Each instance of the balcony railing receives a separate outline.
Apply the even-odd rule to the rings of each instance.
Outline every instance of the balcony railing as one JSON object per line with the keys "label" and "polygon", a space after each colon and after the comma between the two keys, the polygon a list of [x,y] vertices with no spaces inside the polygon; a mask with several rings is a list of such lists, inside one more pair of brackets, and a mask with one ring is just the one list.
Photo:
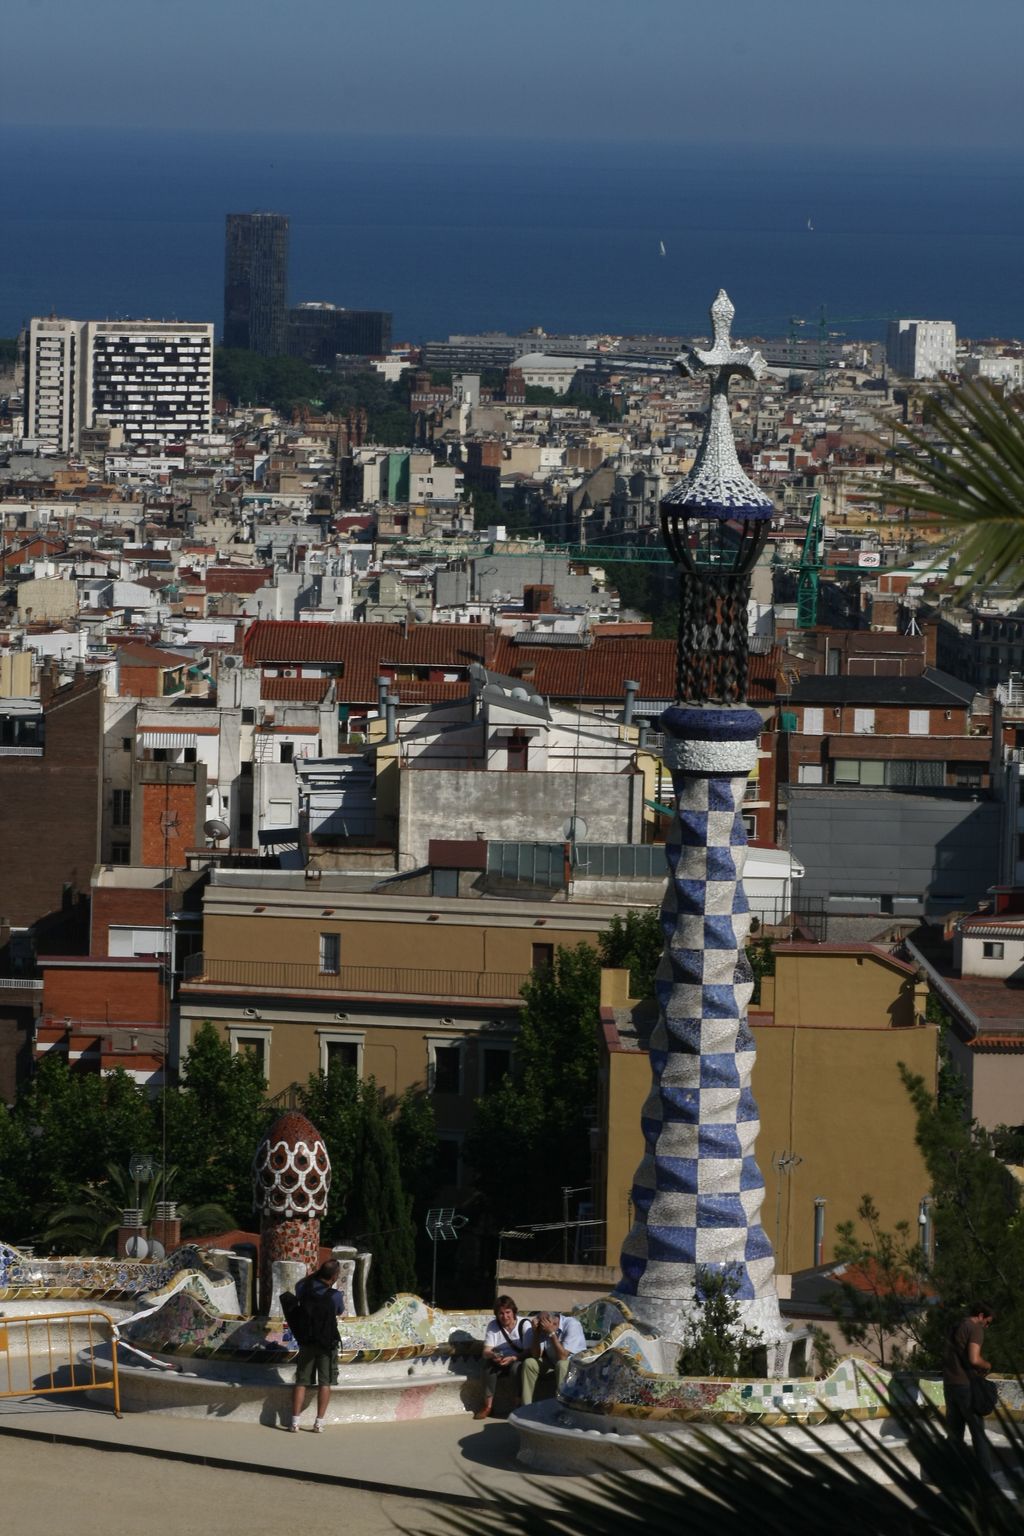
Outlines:
{"label": "balcony railing", "polygon": [[338,995],[373,994],[392,996],[505,999],[517,1000],[530,974],[391,966],[342,965],[334,972],[321,971],[316,965],[298,962],[211,958],[198,954],[187,957],[184,966],[184,985],[192,986],[238,987],[254,991],[305,991]]}

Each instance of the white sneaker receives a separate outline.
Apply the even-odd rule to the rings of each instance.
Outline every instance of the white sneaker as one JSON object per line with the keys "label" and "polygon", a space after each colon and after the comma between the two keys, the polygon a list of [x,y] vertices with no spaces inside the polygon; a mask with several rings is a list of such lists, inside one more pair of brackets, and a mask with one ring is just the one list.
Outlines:
{"label": "white sneaker", "polygon": [[316,1419],[312,1427],[312,1432],[319,1434],[323,1432],[324,1428],[324,1423],[322,1420]]}

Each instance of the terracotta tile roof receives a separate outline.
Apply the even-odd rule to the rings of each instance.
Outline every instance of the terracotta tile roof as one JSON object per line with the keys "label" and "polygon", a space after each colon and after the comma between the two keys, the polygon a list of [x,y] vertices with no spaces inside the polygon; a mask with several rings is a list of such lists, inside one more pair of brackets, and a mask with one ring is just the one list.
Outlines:
{"label": "terracotta tile roof", "polygon": [[123,664],[165,668],[185,667],[190,663],[188,657],[163,650],[159,648],[142,644],[131,643],[119,646],[116,659]]}
{"label": "terracotta tile roof", "polygon": [[325,697],[331,685],[331,679],[326,677],[303,678],[262,676],[260,684],[260,698],[268,702],[277,701],[307,702],[318,703]]}
{"label": "terracotta tile roof", "polygon": [[[540,695],[568,701],[608,702],[622,698],[625,679],[635,678],[645,699],[672,699],[675,689],[675,641],[641,636],[598,636],[588,648],[560,648],[516,642],[481,625],[425,624],[406,628],[400,624],[333,623],[263,620],[253,624],[246,635],[244,653],[246,666],[321,665],[342,668],[338,691],[341,702],[375,703],[377,675],[413,667],[457,670],[465,677],[474,662],[509,677],[522,677]],[[773,651],[750,657],[750,696],[753,703],[771,703],[775,697],[779,654]],[[465,683],[405,679],[396,677],[396,691],[409,703],[462,697]]]}
{"label": "terracotta tile roof", "polygon": [[205,574],[206,590],[211,593],[251,593],[257,591],[268,583],[272,574],[272,568],[209,566]]}

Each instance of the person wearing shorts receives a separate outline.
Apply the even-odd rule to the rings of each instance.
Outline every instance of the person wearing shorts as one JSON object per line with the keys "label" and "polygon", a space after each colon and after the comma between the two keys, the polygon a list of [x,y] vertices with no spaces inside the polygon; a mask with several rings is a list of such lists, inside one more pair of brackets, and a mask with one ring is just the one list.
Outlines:
{"label": "person wearing shorts", "polygon": [[292,1398],[291,1432],[297,1432],[309,1388],[317,1387],[317,1410],[312,1431],[319,1433],[323,1431],[330,1400],[330,1392],[338,1377],[338,1337],[336,1319],[344,1311],[344,1296],[335,1288],[341,1265],[338,1260],[328,1260],[296,1286],[296,1297],[307,1317],[307,1325],[314,1334],[314,1341],[299,1344]]}

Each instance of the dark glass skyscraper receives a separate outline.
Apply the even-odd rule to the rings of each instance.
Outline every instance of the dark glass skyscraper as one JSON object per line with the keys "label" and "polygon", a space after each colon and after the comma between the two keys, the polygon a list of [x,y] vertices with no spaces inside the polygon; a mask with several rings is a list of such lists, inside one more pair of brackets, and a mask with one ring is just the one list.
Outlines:
{"label": "dark glass skyscraper", "polygon": [[279,213],[227,214],[226,221],[224,318],[223,342],[226,347],[247,349],[268,357],[285,354],[286,347],[287,305],[288,218]]}

